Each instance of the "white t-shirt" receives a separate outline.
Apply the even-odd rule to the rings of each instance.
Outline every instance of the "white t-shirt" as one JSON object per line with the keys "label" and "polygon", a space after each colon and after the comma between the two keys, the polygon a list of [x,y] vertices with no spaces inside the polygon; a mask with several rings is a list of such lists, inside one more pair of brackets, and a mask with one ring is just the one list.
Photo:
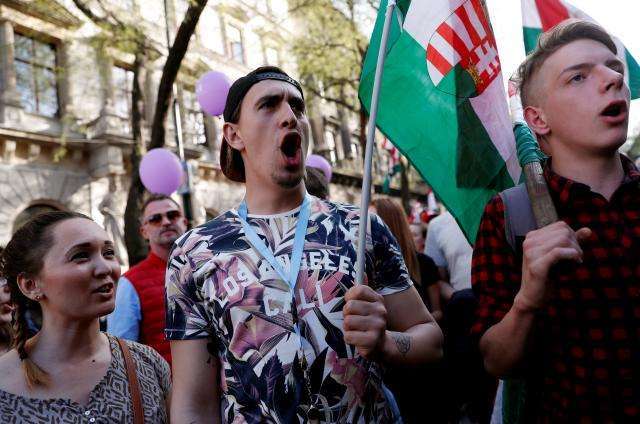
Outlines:
{"label": "white t-shirt", "polygon": [[449,212],[445,212],[432,220],[429,224],[425,246],[425,254],[432,258],[437,266],[447,268],[450,279],[450,283],[455,291],[471,288],[471,265],[473,249],[465,237],[454,218]]}

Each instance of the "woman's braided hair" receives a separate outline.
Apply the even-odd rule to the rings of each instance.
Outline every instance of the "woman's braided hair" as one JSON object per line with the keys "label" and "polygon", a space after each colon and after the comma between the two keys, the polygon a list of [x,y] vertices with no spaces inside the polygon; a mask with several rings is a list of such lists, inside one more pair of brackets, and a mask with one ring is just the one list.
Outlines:
{"label": "woman's braided hair", "polygon": [[18,284],[18,278],[23,274],[28,277],[36,277],[42,269],[46,252],[53,246],[54,242],[52,230],[55,225],[69,219],[78,218],[91,219],[84,215],[76,212],[56,211],[42,214],[34,217],[16,231],[0,256],[0,274],[6,278],[11,291],[11,301],[14,306],[13,337],[13,346],[20,357],[27,385],[30,389],[38,385],[47,385],[49,380],[47,373],[43,370],[29,358],[25,345],[29,337],[29,330],[27,318],[27,311],[40,309],[39,303],[32,300],[23,294]]}

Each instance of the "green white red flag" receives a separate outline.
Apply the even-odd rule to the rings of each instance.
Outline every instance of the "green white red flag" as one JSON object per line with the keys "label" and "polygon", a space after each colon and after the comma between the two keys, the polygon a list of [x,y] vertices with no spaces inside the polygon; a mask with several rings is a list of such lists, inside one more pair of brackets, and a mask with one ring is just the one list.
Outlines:
{"label": "green white red flag", "polygon": [[[380,93],[377,126],[412,163],[455,217],[469,240],[473,243],[485,204],[497,192],[511,186],[520,179],[521,171],[517,158],[496,43],[484,6],[480,0],[398,0],[395,15],[392,20]],[[361,76],[359,94],[365,109],[370,109],[374,77],[387,0],[382,0]]]}
{"label": "green white red flag", "polygon": [[[523,30],[525,49],[527,54],[531,52],[535,47],[539,36],[551,28],[563,21],[570,18],[576,18],[594,22],[596,21],[581,10],[571,5],[568,1],[560,0],[521,0],[523,23]],[[640,98],[640,66],[621,41],[615,37],[613,37],[615,43],[617,47],[619,59],[625,64],[625,79],[631,91],[631,99]]]}

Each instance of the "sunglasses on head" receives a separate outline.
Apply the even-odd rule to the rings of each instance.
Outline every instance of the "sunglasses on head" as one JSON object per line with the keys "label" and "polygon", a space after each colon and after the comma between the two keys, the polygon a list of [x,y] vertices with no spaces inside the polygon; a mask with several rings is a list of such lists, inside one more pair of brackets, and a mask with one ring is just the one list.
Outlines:
{"label": "sunglasses on head", "polygon": [[165,216],[170,222],[174,222],[178,219],[182,217],[181,212],[177,210],[173,210],[165,213],[160,213],[154,214],[148,217],[144,222],[154,225],[159,225],[162,221]]}

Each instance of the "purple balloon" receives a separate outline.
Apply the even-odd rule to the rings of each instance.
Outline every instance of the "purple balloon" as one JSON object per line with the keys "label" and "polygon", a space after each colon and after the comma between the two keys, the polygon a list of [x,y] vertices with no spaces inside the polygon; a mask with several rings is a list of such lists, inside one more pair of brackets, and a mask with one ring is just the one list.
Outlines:
{"label": "purple balloon", "polygon": [[142,183],[149,192],[170,195],[176,191],[183,181],[183,169],[177,156],[172,152],[163,148],[156,148],[147,152],[142,159],[139,168],[139,173]]}
{"label": "purple balloon", "polygon": [[196,97],[203,111],[212,116],[218,116],[223,113],[227,97],[231,83],[224,73],[216,71],[210,71],[201,76],[196,85]]}
{"label": "purple balloon", "polygon": [[330,163],[323,157],[319,155],[315,154],[310,154],[306,160],[306,166],[320,169],[324,174],[328,182],[330,182],[332,177],[332,168]]}

